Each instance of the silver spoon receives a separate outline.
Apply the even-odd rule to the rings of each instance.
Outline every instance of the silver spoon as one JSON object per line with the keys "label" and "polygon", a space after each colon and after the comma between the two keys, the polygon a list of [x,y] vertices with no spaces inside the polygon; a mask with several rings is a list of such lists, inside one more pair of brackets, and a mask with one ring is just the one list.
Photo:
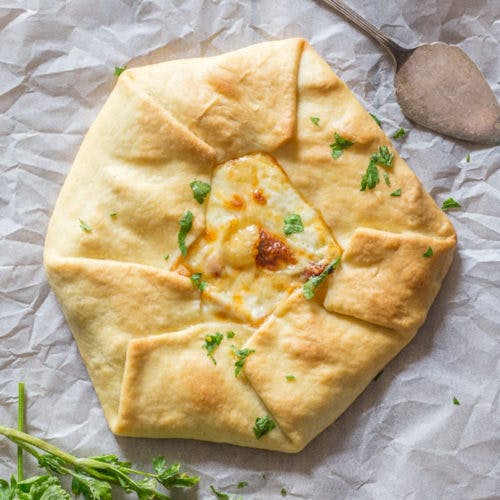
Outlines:
{"label": "silver spoon", "polygon": [[500,144],[500,107],[495,96],[481,72],[472,60],[458,47],[439,42],[420,45],[412,49],[403,48],[339,0],[322,0],[377,41],[390,53],[396,64],[396,72],[394,78],[396,97],[404,114],[413,121],[436,132],[459,139],[482,144]]}

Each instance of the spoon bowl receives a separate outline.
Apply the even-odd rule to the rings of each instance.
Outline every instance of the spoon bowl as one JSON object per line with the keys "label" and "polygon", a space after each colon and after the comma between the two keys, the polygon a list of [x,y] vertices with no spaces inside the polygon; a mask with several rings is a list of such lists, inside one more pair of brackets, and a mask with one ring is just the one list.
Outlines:
{"label": "spoon bowl", "polygon": [[476,143],[492,145],[500,144],[500,106],[494,94],[480,70],[470,58],[458,47],[439,42],[421,45],[410,49],[402,47],[339,0],[322,0],[377,41],[390,53],[396,63],[395,84],[396,98],[404,114],[411,120],[422,126],[447,136]]}

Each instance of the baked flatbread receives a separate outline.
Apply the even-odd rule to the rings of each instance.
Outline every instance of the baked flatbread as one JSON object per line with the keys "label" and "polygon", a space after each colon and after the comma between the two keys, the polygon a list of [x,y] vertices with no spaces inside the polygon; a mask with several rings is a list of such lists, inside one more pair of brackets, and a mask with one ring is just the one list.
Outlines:
{"label": "baked flatbread", "polygon": [[423,322],[451,262],[456,239],[453,227],[368,113],[306,41],[293,39],[260,44],[215,57],[173,61],[125,71],[85,138],[62,189],[49,226],[45,250],[45,268],[84,359],[111,430],[118,435],[193,438],[296,453],[337,418],[412,337]]}

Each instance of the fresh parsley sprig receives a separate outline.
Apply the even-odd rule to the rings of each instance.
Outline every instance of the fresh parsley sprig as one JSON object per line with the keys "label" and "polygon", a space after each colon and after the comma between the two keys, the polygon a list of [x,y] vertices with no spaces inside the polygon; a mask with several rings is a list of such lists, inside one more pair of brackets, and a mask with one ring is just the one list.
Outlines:
{"label": "fresh parsley sprig", "polygon": [[[71,477],[71,491],[76,495],[82,495],[85,500],[112,500],[112,486],[118,487],[127,493],[136,493],[139,500],[170,500],[169,496],[158,490],[160,485],[167,489],[175,487],[188,488],[200,482],[198,477],[188,475],[180,471],[180,464],[176,463],[167,467],[164,457],[158,457],[153,460],[153,473],[133,469],[130,462],[121,461],[116,455],[101,455],[88,458],[79,458],[68,453],[45,441],[19,430],[0,425],[0,435],[4,436],[18,446],[18,450],[26,452],[36,458],[40,467],[46,470],[47,474],[39,475],[26,479],[22,477],[22,465],[18,467],[18,478],[12,477],[10,482],[0,479],[0,500],[70,500],[70,496],[61,483],[59,476]],[[18,413],[18,421],[23,419],[19,416],[24,414],[24,394],[20,385]]]}

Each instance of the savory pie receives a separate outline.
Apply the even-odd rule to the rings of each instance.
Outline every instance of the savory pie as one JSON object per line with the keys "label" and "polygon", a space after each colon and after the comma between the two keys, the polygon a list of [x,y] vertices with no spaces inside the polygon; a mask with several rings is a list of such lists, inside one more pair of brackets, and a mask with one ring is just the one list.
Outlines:
{"label": "savory pie", "polygon": [[172,61],[125,71],[85,138],[62,189],[50,223],[44,252],[47,274],[73,333],[113,433],[129,436],[193,438],[296,453],[337,418],[412,337],[423,322],[450,265],[456,241],[454,229],[376,123],[337,76],[304,40],[293,39],[264,43],[215,57]]}

